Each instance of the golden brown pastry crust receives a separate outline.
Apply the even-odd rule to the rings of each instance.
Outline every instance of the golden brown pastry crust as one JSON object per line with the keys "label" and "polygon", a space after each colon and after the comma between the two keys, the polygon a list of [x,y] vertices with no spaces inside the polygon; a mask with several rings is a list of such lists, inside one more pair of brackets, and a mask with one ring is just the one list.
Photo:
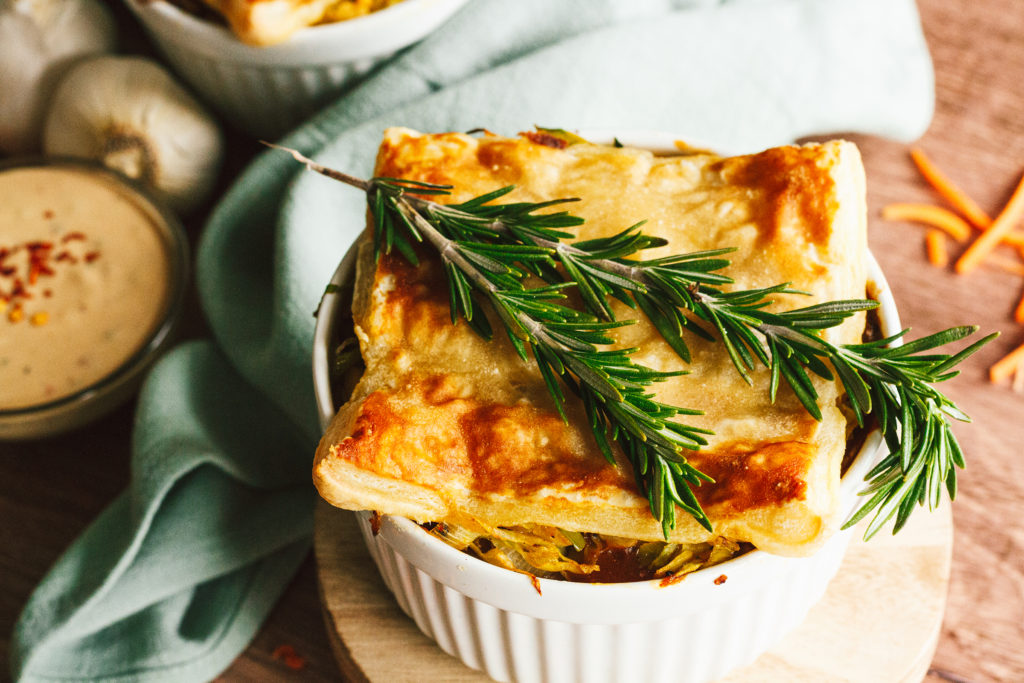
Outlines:
{"label": "golden brown pastry crust", "polygon": [[245,43],[260,46],[266,46],[284,42],[300,29],[318,24],[352,19],[387,7],[401,0],[202,0],[212,9],[224,17],[237,37]]}
{"label": "golden brown pastry crust", "polygon": [[[313,479],[326,501],[351,509],[373,509],[422,521],[482,522],[486,526],[529,522],[655,541],[663,535],[636,487],[628,464],[609,468],[598,451],[579,407],[570,400],[568,425],[561,421],[532,362],[522,362],[500,333],[488,344],[462,324],[452,326],[441,265],[429,256],[416,268],[397,257],[384,257],[376,266],[365,241],[358,261],[354,319],[367,369],[350,400],[339,412],[318,447]],[[708,154],[661,158],[644,151],[584,144],[557,149],[526,138],[474,137],[457,134],[425,135],[402,129],[387,130],[378,158],[376,174],[453,184],[455,202],[510,184],[517,185],[509,200],[537,201],[561,197],[580,197],[571,210],[587,220],[576,233],[580,239],[608,235],[646,218],[645,231],[668,238],[668,246],[648,252],[650,257],[727,246],[738,247],[727,273],[743,288],[789,282],[814,296],[779,296],[780,309],[865,295],[864,176],[856,146],[843,142],[773,149],[755,155],[721,158]],[[773,406],[767,399],[768,373],[755,371],[753,389],[743,383],[720,344],[691,339],[692,364],[683,364],[643,316],[620,305],[616,314],[642,320],[617,334],[618,344],[639,347],[636,362],[667,370],[684,369],[691,373],[654,386],[659,401],[706,412],[681,420],[716,431],[707,447],[689,459],[716,480],[696,491],[719,535],[750,542],[770,552],[791,555],[811,553],[831,531],[836,511],[840,462],[845,451],[846,423],[833,382],[816,381],[824,420],[816,422],[785,387]],[[693,543],[711,536],[682,512],[672,539]],[[859,341],[864,320],[857,318],[825,333],[834,342]]]}

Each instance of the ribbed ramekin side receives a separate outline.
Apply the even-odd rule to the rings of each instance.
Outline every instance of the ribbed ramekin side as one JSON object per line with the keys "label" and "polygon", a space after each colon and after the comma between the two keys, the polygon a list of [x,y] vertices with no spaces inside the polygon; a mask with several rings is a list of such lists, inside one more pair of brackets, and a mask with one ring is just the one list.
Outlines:
{"label": "ribbed ramekin side", "polygon": [[730,671],[750,663],[802,622],[810,608],[818,602],[838,569],[850,538],[848,534],[837,534],[814,557],[788,562],[784,570],[770,581],[714,609],[688,613],[684,605],[669,618],[654,616],[651,621],[614,624],[591,624],[538,618],[495,607],[467,596],[439,582],[403,558],[383,539],[372,534],[364,518],[359,518],[362,530],[385,581],[406,613],[410,615],[424,633],[471,668],[482,670],[495,680],[519,683],[559,683],[575,681],[582,683],[703,683],[722,677]]}
{"label": "ribbed ramekin side", "polygon": [[404,561],[393,549],[379,540],[372,530],[366,513],[356,513],[358,524],[365,543],[376,566],[386,586],[395,598],[403,612],[411,617],[412,615],[406,592],[402,586],[398,571],[397,564]]}
{"label": "ribbed ramekin side", "polygon": [[484,668],[485,655],[482,651],[478,635],[478,621],[486,622],[497,620],[498,616],[492,608],[491,614],[477,615],[479,603],[443,584],[437,583],[440,593],[438,597],[439,608],[444,610],[447,623],[445,627],[450,636],[449,647],[443,647],[446,651],[458,658],[472,668],[477,669]]}
{"label": "ribbed ramekin side", "polygon": [[[337,97],[351,84],[394,53],[385,54],[348,61],[316,64],[282,64],[245,62],[197,51],[183,35],[169,26],[145,23],[149,34],[173,68],[196,92],[201,98],[226,119],[247,133],[260,138],[275,139],[306,119]],[[143,14],[139,17],[145,21],[153,18]]]}
{"label": "ribbed ramekin side", "polygon": [[[761,654],[780,642],[787,634],[802,623],[813,606],[820,601],[832,579],[838,571],[850,539],[848,532],[840,532],[832,537],[814,556],[787,562],[785,573],[770,584],[746,595],[743,600],[734,602],[715,611],[715,627],[706,629],[706,636],[717,632],[717,645],[706,650],[700,662],[691,661],[690,667],[695,672],[694,681],[716,680],[733,670],[750,664]],[[703,627],[711,626],[703,622]]]}
{"label": "ribbed ramekin side", "polygon": [[420,588],[421,584],[417,579],[418,570],[399,555],[394,555],[392,560],[395,566],[396,574],[395,593],[402,596],[399,601],[403,611],[414,620],[420,630],[432,640],[437,641],[431,622],[427,614],[427,608],[423,600]]}
{"label": "ribbed ramekin side", "polygon": [[403,610],[414,619],[421,631],[471,668],[482,670],[495,680],[519,683],[706,683],[750,662],[796,627],[821,597],[842,560],[848,538],[834,538],[814,557],[789,563],[784,572],[768,585],[745,593],[715,609],[688,614],[683,606],[679,615],[642,622],[615,624],[585,624],[537,618],[498,608],[455,591],[403,559],[388,543],[370,533],[365,520],[359,519],[372,555]]}

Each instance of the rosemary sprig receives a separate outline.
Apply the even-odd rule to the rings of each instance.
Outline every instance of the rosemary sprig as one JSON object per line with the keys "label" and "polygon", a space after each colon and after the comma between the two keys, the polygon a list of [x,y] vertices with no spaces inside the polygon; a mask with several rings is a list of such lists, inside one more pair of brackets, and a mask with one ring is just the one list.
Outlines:
{"label": "rosemary sprig", "polygon": [[[876,534],[895,514],[894,534],[904,526],[916,505],[939,506],[943,485],[953,500],[956,492],[956,468],[964,468],[963,454],[950,427],[949,418],[967,422],[971,419],[933,386],[959,374],[954,367],[999,335],[994,332],[953,355],[923,353],[970,336],[978,328],[966,326],[951,328],[902,345],[893,345],[909,332],[905,329],[890,337],[862,344],[834,345],[822,338],[819,332],[838,325],[855,313],[877,308],[877,301],[851,300],[824,303],[778,313],[765,310],[775,294],[798,294],[785,284],[756,289],[726,292],[709,284],[711,274],[700,269],[722,267],[708,259],[690,261],[694,258],[721,255],[722,250],[646,261],[627,261],[634,269],[633,278],[646,289],[630,291],[635,301],[679,355],[687,360],[690,355],[681,331],[689,330],[710,338],[686,312],[711,327],[725,346],[735,368],[748,383],[757,361],[770,370],[769,396],[774,403],[781,378],[785,380],[805,408],[818,420],[822,419],[811,374],[842,384],[859,425],[864,426],[867,415],[875,415],[890,453],[867,475],[869,486],[860,494],[869,497],[842,527],[847,529],[875,510],[865,532],[866,539]],[[602,281],[595,273],[608,266],[595,257],[579,286],[597,288]],[[575,279],[577,271],[565,268]]]}
{"label": "rosemary sprig", "polygon": [[[834,346],[819,333],[879,304],[868,299],[830,302],[783,312],[765,311],[777,294],[803,294],[784,285],[729,292],[716,287],[733,281],[718,271],[730,264],[722,249],[645,260],[627,257],[668,242],[642,233],[640,222],[611,237],[568,243],[582,218],[551,209],[574,199],[532,203],[494,203],[514,188],[506,187],[459,204],[440,205],[424,196],[450,193],[451,187],[390,178],[365,181],[324,167],[289,149],[307,167],[365,191],[373,217],[376,255],[396,250],[416,265],[414,244],[426,240],[439,252],[448,278],[453,323],[461,317],[486,339],[493,334],[478,302],[481,296],[494,307],[518,353],[525,360],[531,351],[562,416],[566,399],[557,380],[562,379],[581,399],[603,456],[614,463],[610,441],[619,441],[666,537],[675,524],[674,509],[677,504],[707,528],[711,527],[691,488],[710,479],[688,464],[681,451],[706,445],[705,431],[671,421],[676,415],[700,413],[655,402],[645,387],[681,373],[662,373],[631,362],[632,349],[598,350],[614,342],[607,331],[636,321],[615,321],[609,297],[643,311],[682,360],[691,360],[683,332],[722,342],[739,374],[749,383],[758,362],[770,370],[769,395],[773,402],[783,379],[810,414],[821,420],[812,374],[842,384],[860,426],[868,415],[875,415],[890,452],[868,475],[867,500],[843,526],[848,528],[875,510],[864,536],[871,537],[895,515],[893,534],[903,527],[915,505],[938,506],[944,486],[952,500],[956,492],[956,468],[964,467],[963,455],[948,421],[970,419],[932,385],[955,377],[954,367],[997,335],[989,335],[954,355],[921,353],[970,336],[976,327],[956,327],[898,346],[907,331],[869,343]],[[587,311],[563,306],[565,286],[575,286]],[[547,285],[530,289],[524,282],[531,275],[543,279]]]}
{"label": "rosemary sprig", "polygon": [[714,324],[738,371],[748,380],[755,358],[771,370],[769,392],[774,402],[780,379],[784,379],[807,410],[819,420],[818,397],[809,373],[842,384],[859,425],[864,426],[867,415],[874,415],[890,453],[867,474],[868,486],[861,494],[869,497],[842,527],[849,528],[875,510],[875,514],[865,530],[865,540],[875,534],[895,515],[894,534],[904,526],[916,505],[939,506],[943,485],[952,500],[956,493],[956,468],[964,468],[963,454],[950,427],[949,418],[967,422],[971,419],[933,386],[960,374],[953,368],[999,334],[995,333],[978,340],[954,355],[923,353],[966,338],[978,330],[972,326],[955,327],[900,345],[893,345],[909,332],[905,329],[890,337],[859,344],[833,345],[816,333],[839,324],[853,313],[878,306],[874,301],[846,301],[827,303],[780,313],[762,310],[768,301],[758,296],[772,293],[778,288],[728,293],[702,287],[693,292],[692,310],[696,316]]}
{"label": "rosemary sprig", "polygon": [[[526,361],[531,353],[563,419],[566,400],[559,379],[581,399],[594,437],[605,459],[615,464],[611,442],[618,442],[631,465],[638,486],[648,500],[652,514],[661,524],[665,537],[676,525],[676,505],[711,532],[711,523],[693,492],[693,487],[711,479],[689,464],[683,452],[705,445],[708,431],[674,421],[675,416],[701,413],[655,401],[647,386],[684,373],[657,371],[630,360],[636,349],[599,349],[615,342],[606,332],[636,322],[608,320],[565,306],[565,289],[573,285],[560,280],[550,247],[525,243],[514,235],[519,230],[564,240],[573,236],[563,229],[581,224],[583,220],[564,212],[535,213],[563,202],[494,205],[489,203],[510,190],[501,190],[453,207],[425,201],[409,194],[430,195],[447,193],[450,188],[408,180],[381,178],[365,181],[324,167],[291,150],[285,150],[313,170],[364,190],[373,216],[375,255],[397,251],[413,265],[419,263],[414,244],[428,241],[440,256],[448,279],[452,322],[463,319],[479,334],[489,340],[494,333],[480,306],[481,297],[493,307],[518,355]],[[546,286],[528,287],[524,282],[532,274],[550,281]]]}
{"label": "rosemary sprig", "polygon": [[[492,332],[475,295],[483,296],[495,310],[520,358],[527,361],[531,353],[563,419],[566,397],[557,380],[564,382],[582,401],[593,434],[605,459],[615,464],[610,441],[618,441],[632,465],[638,486],[647,496],[653,516],[661,522],[666,538],[675,524],[675,509],[677,505],[710,531],[712,526],[691,488],[711,479],[689,464],[682,451],[695,450],[708,442],[702,436],[711,432],[674,421],[675,416],[700,412],[656,402],[646,387],[682,372],[661,372],[633,362],[630,357],[637,349],[598,349],[615,343],[606,332],[636,321],[601,321],[594,315],[562,305],[568,283],[563,282],[528,288],[523,281],[531,274],[550,275],[553,265],[550,248],[501,240],[479,241],[484,234],[477,222],[463,219],[475,210],[488,215],[493,209],[493,193],[459,205],[459,213],[445,211],[441,205],[433,204],[422,211],[406,198],[406,192],[438,192],[439,188],[403,180],[375,178],[367,192],[374,207],[374,232],[378,253],[393,246],[415,264],[416,256],[409,239],[428,241],[441,256],[448,280],[452,319],[464,318],[480,335],[490,339]],[[540,231],[557,231],[561,226],[578,224],[579,219],[563,213],[535,214],[535,210],[553,205],[554,201],[537,205],[508,204],[501,220],[512,226],[523,224]]]}

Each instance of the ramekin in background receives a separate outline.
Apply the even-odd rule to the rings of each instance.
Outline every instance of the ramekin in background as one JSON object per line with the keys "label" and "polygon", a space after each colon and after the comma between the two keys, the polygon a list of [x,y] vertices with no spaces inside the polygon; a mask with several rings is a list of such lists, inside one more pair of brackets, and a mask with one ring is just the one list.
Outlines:
{"label": "ramekin in background", "polygon": [[254,137],[275,139],[334,99],[346,86],[401,49],[423,38],[447,20],[467,0],[408,0],[358,18],[301,29],[283,44],[264,47],[249,46],[236,38],[229,29],[191,15],[165,0],[124,0],[175,70],[226,119]]}
{"label": "ramekin in background", "polygon": [[[750,663],[803,621],[811,607],[819,601],[840,566],[853,531],[838,531],[810,558],[784,558],[756,550],[687,576],[684,581],[663,588],[658,580],[618,584],[588,584],[539,578],[540,594],[523,574],[510,572],[456,550],[406,518],[383,516],[378,533],[371,532],[368,513],[357,513],[361,532],[381,575],[404,612],[445,651],[500,682],[535,683],[702,683],[720,678],[732,670]],[[329,353],[335,323],[350,315],[349,302],[336,287],[323,296],[314,336],[313,375],[321,424],[325,429],[337,410],[330,386]],[[840,515],[845,519],[856,507],[865,476],[878,460],[883,441],[878,429],[870,433],[844,474],[840,486]],[[868,276],[884,336],[902,329],[891,291],[875,259],[868,254]],[[353,282],[356,249],[351,248],[330,281],[337,286]],[[663,133],[628,137],[631,146],[671,150]]]}

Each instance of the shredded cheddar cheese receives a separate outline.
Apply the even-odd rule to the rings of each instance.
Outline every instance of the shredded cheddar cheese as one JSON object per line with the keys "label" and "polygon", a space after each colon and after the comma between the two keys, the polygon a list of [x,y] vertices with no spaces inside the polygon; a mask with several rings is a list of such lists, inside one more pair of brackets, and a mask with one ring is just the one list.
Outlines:
{"label": "shredded cheddar cheese", "polygon": [[911,157],[926,180],[955,208],[974,225],[981,229],[985,229],[992,223],[992,219],[978,206],[976,202],[960,189],[934,165],[921,149],[915,147],[911,152]]}
{"label": "shredded cheddar cheese", "polygon": [[1014,317],[1015,321],[1020,324],[1024,324],[1024,296],[1023,294],[1015,310]]}
{"label": "shredded cheddar cheese", "polygon": [[1002,243],[1020,249],[1024,248],[1024,232],[1018,231],[1012,231],[1002,236]]}
{"label": "shredded cheddar cheese", "polygon": [[990,368],[989,375],[991,383],[998,383],[1010,377],[1024,362],[1024,345],[1021,345],[1012,351],[992,366]]}
{"label": "shredded cheddar cheese", "polygon": [[1013,194],[1004,208],[986,231],[972,243],[956,263],[956,269],[958,273],[965,274],[976,268],[992,250],[998,245],[1002,238],[1012,230],[1024,214],[1024,177],[1023,175]]}
{"label": "shredded cheddar cheese", "polygon": [[932,205],[899,203],[901,204],[890,204],[883,208],[882,217],[886,220],[897,220],[917,222],[936,228],[941,229],[959,242],[964,242],[969,238],[972,232],[971,227],[966,221],[947,209]]}
{"label": "shredded cheddar cheese", "polygon": [[[917,222],[930,227],[924,238],[926,251],[930,263],[937,267],[945,267],[949,261],[946,240],[946,234],[961,243],[971,238],[972,227],[981,232],[955,262],[955,271],[960,274],[968,274],[983,263],[1024,278],[1024,231],[1014,229],[1024,218],[1024,175],[1020,180],[1008,202],[994,220],[968,195],[959,188],[917,147],[911,150],[911,158],[924,178],[959,214],[939,206],[924,204],[898,203],[885,206],[881,212],[884,220]],[[1013,391],[1024,392],[1024,344],[990,367],[989,378],[993,384],[1013,377]],[[1009,259],[992,252],[1000,245],[1007,245],[1014,249],[1023,261]],[[1015,323],[1024,325],[1024,292],[1012,313]]]}
{"label": "shredded cheddar cheese", "polygon": [[1024,393],[1024,362],[1022,362],[1017,365],[1011,386],[1014,392],[1019,393]]}
{"label": "shredded cheddar cheese", "polygon": [[946,246],[946,236],[944,232],[936,229],[930,229],[926,235],[926,247],[929,260],[932,265],[941,268],[947,266],[949,262],[949,258]]}

